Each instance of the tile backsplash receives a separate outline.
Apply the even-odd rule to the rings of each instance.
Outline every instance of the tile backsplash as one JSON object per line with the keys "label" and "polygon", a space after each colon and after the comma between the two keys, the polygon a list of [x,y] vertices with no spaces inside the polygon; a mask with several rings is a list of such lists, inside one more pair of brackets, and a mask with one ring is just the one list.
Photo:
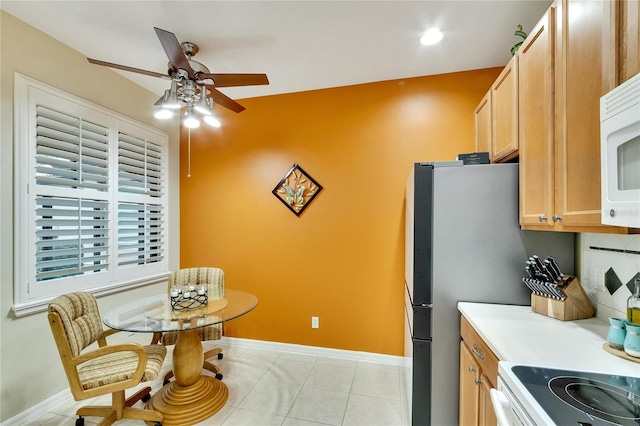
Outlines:
{"label": "tile backsplash", "polygon": [[640,235],[584,234],[578,234],[579,266],[579,276],[583,286],[597,306],[597,317],[604,320],[611,316],[622,318],[626,318],[626,303],[633,289],[635,277],[640,277]]}

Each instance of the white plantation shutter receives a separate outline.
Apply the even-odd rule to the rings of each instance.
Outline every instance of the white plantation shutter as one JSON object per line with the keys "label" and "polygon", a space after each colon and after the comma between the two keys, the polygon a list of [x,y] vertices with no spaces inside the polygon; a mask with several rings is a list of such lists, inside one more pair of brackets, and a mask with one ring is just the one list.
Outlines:
{"label": "white plantation shutter", "polygon": [[90,273],[105,271],[108,266],[109,233],[108,202],[101,200],[90,200],[44,196],[38,196],[36,200],[37,205],[36,214],[36,281],[40,281]]}
{"label": "white plantation shutter", "polygon": [[120,203],[118,207],[118,266],[140,265],[159,262],[164,259],[164,238],[163,209],[162,205],[126,203]]}
{"label": "white plantation shutter", "polygon": [[162,169],[162,148],[158,144],[130,135],[119,133],[118,162],[118,179],[119,191],[124,193],[141,194],[149,195],[153,197],[161,197],[163,188]]}
{"label": "white plantation shutter", "polygon": [[166,149],[143,129],[124,125],[119,128],[117,139],[117,191],[118,195],[117,212],[117,265],[121,274],[126,274],[143,266],[148,269],[153,269],[164,263],[166,256],[166,235],[166,208],[163,202],[165,198],[165,177]]}
{"label": "white plantation shutter", "polygon": [[30,254],[34,276],[31,288],[38,289],[54,290],[61,279],[75,277],[76,282],[88,281],[88,276],[100,273],[104,276],[109,270],[110,225],[109,160],[110,128],[108,116],[85,110],[74,104],[68,104],[53,96],[38,96],[33,99],[35,147],[33,158],[28,160],[35,166],[35,194],[29,201],[34,204],[35,218],[31,232],[35,234],[31,240],[35,246]]}
{"label": "white plantation shutter", "polygon": [[165,134],[113,112],[15,73],[15,87],[16,223],[16,263],[14,312],[19,313],[26,306],[45,302],[56,295],[72,291],[101,291],[139,284],[167,273],[167,138]]}
{"label": "white plantation shutter", "polygon": [[42,105],[36,105],[36,152],[37,184],[58,186],[68,188],[88,188],[104,191],[108,191],[109,153],[109,128],[105,125],[101,125],[82,120],[82,118],[59,112]]}

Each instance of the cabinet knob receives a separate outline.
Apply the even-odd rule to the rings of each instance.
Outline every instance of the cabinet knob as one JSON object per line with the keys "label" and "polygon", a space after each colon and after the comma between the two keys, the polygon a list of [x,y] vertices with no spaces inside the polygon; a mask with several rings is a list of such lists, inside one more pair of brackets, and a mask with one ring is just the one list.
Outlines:
{"label": "cabinet knob", "polygon": [[481,380],[477,378],[475,378],[474,381],[476,385],[479,385],[483,383],[482,380]]}
{"label": "cabinet knob", "polygon": [[539,218],[539,222],[543,222],[547,221],[547,217],[544,215],[540,215]]}
{"label": "cabinet knob", "polygon": [[476,370],[473,366],[469,366],[468,369],[469,372],[475,372]]}
{"label": "cabinet knob", "polygon": [[557,222],[562,220],[562,217],[560,216],[554,215],[552,218],[553,222]]}

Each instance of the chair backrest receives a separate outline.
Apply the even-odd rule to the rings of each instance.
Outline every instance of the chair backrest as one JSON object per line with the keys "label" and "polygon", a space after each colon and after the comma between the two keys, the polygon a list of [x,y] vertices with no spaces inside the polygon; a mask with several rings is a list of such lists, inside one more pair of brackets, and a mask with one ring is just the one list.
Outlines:
{"label": "chair backrest", "polygon": [[[218,299],[224,297],[224,273],[222,269],[214,267],[198,267],[194,268],[186,268],[173,271],[170,275],[168,281],[169,292],[173,286],[184,288],[190,285],[207,284],[207,294],[209,299]],[[222,323],[209,326],[198,329],[198,333],[202,341],[219,339],[223,333]],[[168,345],[175,344],[177,340],[177,332],[166,332],[160,337],[154,337],[154,339],[159,338],[163,344]]]}
{"label": "chair backrest", "polygon": [[202,284],[207,284],[207,291],[209,299],[218,299],[224,297],[224,273],[222,269],[214,267],[198,267],[196,268],[190,268],[180,269],[172,272],[168,280],[169,290],[174,286],[183,288],[191,284],[195,285]]}
{"label": "chair backrest", "polygon": [[[58,348],[62,356],[62,351],[67,344],[73,358],[77,357],[82,350],[102,337],[103,333],[102,323],[96,300],[90,293],[82,292],[77,292],[57,297],[50,302],[48,310],[50,315],[50,321],[54,334]],[[59,316],[64,333],[64,337],[55,331],[54,325],[51,321],[51,314],[56,314]],[[60,341],[66,336],[66,341]]]}

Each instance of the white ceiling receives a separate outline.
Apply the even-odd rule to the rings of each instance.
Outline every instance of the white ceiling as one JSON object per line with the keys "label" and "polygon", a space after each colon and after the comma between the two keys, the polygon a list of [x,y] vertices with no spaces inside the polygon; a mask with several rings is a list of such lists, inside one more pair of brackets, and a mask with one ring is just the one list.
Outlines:
{"label": "white ceiling", "polygon": [[[551,0],[470,1],[131,1],[13,1],[1,0],[0,8],[91,58],[162,73],[167,71],[167,57],[153,30],[154,26],[175,33],[179,41],[191,41],[201,48],[194,58],[216,73],[267,73],[271,85],[221,89],[225,94],[236,99],[483,68],[505,65],[509,61],[511,45],[521,40],[513,34],[520,23],[528,33],[550,4]],[[169,86],[166,80],[124,71],[117,72],[159,95]],[[444,40],[436,46],[423,46],[418,42],[422,33],[434,25],[444,32]]]}

